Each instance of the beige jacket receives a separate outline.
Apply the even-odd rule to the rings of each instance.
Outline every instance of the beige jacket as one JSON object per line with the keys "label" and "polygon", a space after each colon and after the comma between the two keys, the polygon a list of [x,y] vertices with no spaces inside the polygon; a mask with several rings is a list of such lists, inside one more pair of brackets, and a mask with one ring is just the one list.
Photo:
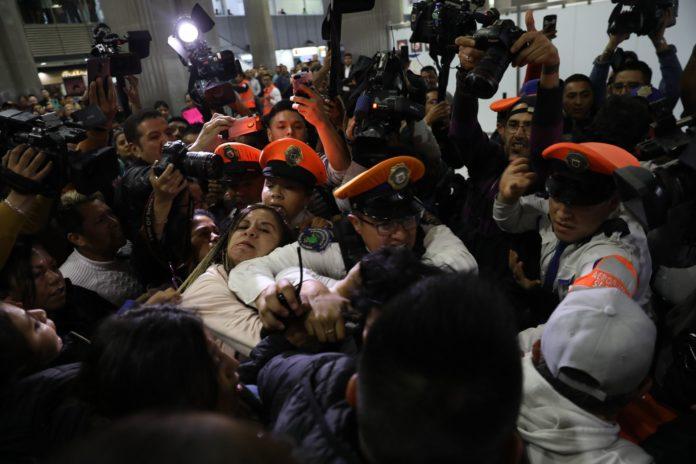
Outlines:
{"label": "beige jacket", "polygon": [[254,309],[243,304],[232,291],[230,291],[227,284],[228,276],[222,265],[215,264],[210,266],[207,270],[192,283],[183,294],[181,306],[195,311],[202,319],[205,325],[214,335],[236,351],[247,356],[260,340],[262,325],[258,312]]}

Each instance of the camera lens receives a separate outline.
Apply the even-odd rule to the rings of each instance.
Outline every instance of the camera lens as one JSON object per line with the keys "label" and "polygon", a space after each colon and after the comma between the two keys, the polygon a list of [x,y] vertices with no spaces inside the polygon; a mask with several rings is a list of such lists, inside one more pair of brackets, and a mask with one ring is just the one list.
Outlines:
{"label": "camera lens", "polygon": [[507,49],[501,45],[492,45],[487,50],[483,57],[477,66],[469,72],[466,78],[466,85],[472,94],[480,98],[490,98],[497,92],[500,80],[511,61],[510,55]]}
{"label": "camera lens", "polygon": [[219,179],[222,177],[224,164],[221,157],[212,153],[206,152],[188,152],[183,159],[181,166],[182,173],[186,176],[201,179]]}

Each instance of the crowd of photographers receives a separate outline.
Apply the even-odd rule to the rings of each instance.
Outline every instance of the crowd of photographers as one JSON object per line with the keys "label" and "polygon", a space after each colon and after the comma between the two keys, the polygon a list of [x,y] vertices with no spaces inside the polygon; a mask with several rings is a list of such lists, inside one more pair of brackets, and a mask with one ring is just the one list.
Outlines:
{"label": "crowd of photographers", "polygon": [[[649,35],[660,63],[659,77],[634,53],[617,48],[630,34],[614,32],[588,74],[570,73],[554,45],[555,29],[538,30],[531,10],[525,17],[526,31],[501,20],[450,43],[457,68],[454,96],[433,65],[414,73],[407,55],[394,51],[356,59],[343,52],[341,67],[315,61],[271,70],[261,65],[220,84],[234,88],[233,99],[219,106],[192,92],[179,115],[165,100],[143,108],[136,76],[126,76],[122,89],[97,76],[79,100],[44,93],[4,103],[0,117],[3,154],[0,217],[0,462],[290,462],[661,463],[696,462],[696,295],[691,229],[696,188],[696,146],[691,118],[677,122],[672,110],[680,99],[687,117],[696,109],[696,47],[684,71],[664,31],[674,20],[669,9]],[[498,128],[488,135],[477,121],[508,62],[526,71],[520,94],[492,102]]]}

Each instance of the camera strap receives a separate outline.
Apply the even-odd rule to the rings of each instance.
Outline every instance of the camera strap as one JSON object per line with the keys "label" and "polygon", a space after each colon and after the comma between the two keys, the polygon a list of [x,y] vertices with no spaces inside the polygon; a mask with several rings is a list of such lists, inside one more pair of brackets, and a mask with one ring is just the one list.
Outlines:
{"label": "camera strap", "polygon": [[0,178],[13,190],[21,194],[43,194],[48,193],[42,184],[36,181],[27,178],[18,174],[3,166],[0,169]]}

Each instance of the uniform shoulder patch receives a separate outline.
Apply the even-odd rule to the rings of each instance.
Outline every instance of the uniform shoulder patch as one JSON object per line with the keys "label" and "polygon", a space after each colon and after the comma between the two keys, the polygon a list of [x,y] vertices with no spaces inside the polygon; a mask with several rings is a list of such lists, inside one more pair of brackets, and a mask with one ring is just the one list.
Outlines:
{"label": "uniform shoulder patch", "polygon": [[334,239],[333,231],[327,228],[305,228],[298,237],[298,242],[301,248],[308,250],[319,252],[324,251]]}

